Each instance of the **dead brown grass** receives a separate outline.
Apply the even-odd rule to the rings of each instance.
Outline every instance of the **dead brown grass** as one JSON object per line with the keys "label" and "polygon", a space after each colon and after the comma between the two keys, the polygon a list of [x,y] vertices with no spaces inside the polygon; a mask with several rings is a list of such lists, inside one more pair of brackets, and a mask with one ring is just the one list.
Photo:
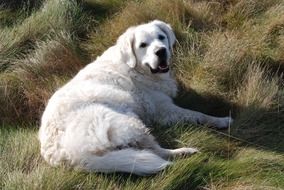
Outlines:
{"label": "dead brown grass", "polygon": [[[202,2],[202,3],[191,1],[186,2],[181,0],[170,0],[166,2],[162,0],[154,1],[149,0],[138,3],[134,2],[129,2],[123,10],[113,17],[112,17],[104,23],[94,32],[90,34],[90,40],[85,46],[88,51],[94,59],[98,55],[102,53],[106,48],[113,44],[120,34],[124,32],[129,26],[135,25],[147,22],[151,20],[158,19],[163,20],[171,24],[175,31],[176,35],[180,38],[184,37],[184,32],[191,27],[197,30],[206,30],[213,28],[217,26],[219,21],[218,19],[217,8],[216,4],[211,4],[207,2]],[[223,6],[216,3],[221,7]]]}
{"label": "dead brown grass", "polygon": [[[79,69],[83,67],[83,64],[75,50],[72,43],[71,37],[63,33],[56,38],[50,39],[44,42],[38,43],[35,51],[31,52],[26,58],[22,59],[14,60],[13,65],[6,73],[1,75],[2,78],[0,87],[2,98],[2,106],[0,110],[1,114],[1,120],[7,122],[23,120],[27,121],[37,121],[39,118],[47,101],[57,88],[63,85],[65,81],[74,75]],[[14,117],[9,117],[14,114]]]}
{"label": "dead brown grass", "polygon": [[[36,7],[24,15],[16,9],[0,10],[0,120],[3,124],[0,128],[0,166],[0,189],[72,189],[76,188],[91,189],[199,189],[262,189],[283,188],[283,161],[284,85],[283,81],[284,63],[284,31],[283,26],[284,4],[282,0],[149,0],[142,1],[96,0],[86,0],[83,4],[74,0],[45,0],[41,7]],[[48,166],[41,160],[38,151],[37,130],[25,125],[18,128],[12,127],[8,123],[39,122],[44,106],[55,90],[63,85],[85,65],[114,43],[118,36],[130,26],[146,22],[155,19],[160,19],[171,24],[178,38],[174,51],[173,68],[179,83],[183,86],[181,94],[189,99],[179,97],[177,102],[183,106],[210,114],[222,116],[232,114],[235,120],[229,131],[216,131],[195,126],[181,125],[166,129],[161,127],[152,131],[165,146],[195,146],[201,149],[202,153],[186,159],[177,160],[175,165],[164,172],[150,178],[125,177],[120,174],[115,175],[87,174],[60,168],[55,169]]]}

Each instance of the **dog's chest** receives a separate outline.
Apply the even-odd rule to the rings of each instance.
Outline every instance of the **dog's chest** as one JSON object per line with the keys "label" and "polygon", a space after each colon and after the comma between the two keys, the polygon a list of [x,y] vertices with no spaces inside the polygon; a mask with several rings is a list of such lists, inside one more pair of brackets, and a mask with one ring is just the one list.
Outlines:
{"label": "dog's chest", "polygon": [[137,108],[139,108],[139,109],[135,111],[146,124],[154,123],[153,122],[153,118],[155,114],[156,110],[156,108],[155,101],[151,98],[153,98],[151,95],[151,91],[143,89],[137,88],[139,89],[135,89],[135,91],[132,95],[134,99],[137,104]]}

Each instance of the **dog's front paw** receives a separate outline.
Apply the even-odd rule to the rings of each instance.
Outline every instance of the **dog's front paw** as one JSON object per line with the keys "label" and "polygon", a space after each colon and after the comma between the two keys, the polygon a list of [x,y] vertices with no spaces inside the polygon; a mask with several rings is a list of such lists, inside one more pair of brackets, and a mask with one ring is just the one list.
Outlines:
{"label": "dog's front paw", "polygon": [[216,126],[218,129],[225,129],[232,125],[232,124],[234,120],[230,117],[222,117],[224,118],[219,118],[217,123]]}

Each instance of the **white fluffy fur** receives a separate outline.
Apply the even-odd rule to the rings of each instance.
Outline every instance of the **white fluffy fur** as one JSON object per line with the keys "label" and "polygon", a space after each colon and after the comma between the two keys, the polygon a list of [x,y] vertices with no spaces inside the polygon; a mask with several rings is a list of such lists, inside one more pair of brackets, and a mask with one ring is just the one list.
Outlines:
{"label": "white fluffy fur", "polygon": [[[99,57],[80,71],[73,79],[55,93],[50,99],[42,117],[41,125],[39,133],[39,139],[41,143],[41,154],[48,163],[54,166],[64,163],[71,166],[89,171],[108,172],[128,172],[140,175],[145,175],[155,173],[163,169],[170,164],[168,157],[183,154],[190,154],[196,152],[195,148],[164,149],[155,141],[146,126],[155,123],[159,123],[163,125],[169,125],[180,121],[207,124],[221,128],[228,127],[231,118],[217,118],[193,111],[184,109],[174,105],[171,99],[177,92],[176,82],[169,73],[151,73],[150,68],[155,69],[159,68],[159,59],[155,53],[160,48],[166,48],[167,52],[166,63],[170,63],[171,50],[176,38],[170,26],[163,22],[155,20],[149,23],[129,28],[118,40],[116,44],[107,50]],[[142,42],[146,43],[147,47],[140,47]],[[163,35],[165,39],[158,39],[158,35]]]}

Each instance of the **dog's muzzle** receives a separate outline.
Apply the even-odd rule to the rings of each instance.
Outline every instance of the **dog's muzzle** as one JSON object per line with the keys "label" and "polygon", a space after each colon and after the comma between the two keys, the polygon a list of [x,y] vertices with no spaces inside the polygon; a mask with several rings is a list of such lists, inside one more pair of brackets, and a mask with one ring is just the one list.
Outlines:
{"label": "dog's muzzle", "polygon": [[157,68],[155,69],[154,69],[150,67],[150,69],[153,74],[158,73],[167,73],[169,71],[169,67],[166,61],[164,62],[160,62]]}
{"label": "dog's muzzle", "polygon": [[151,72],[154,73],[167,73],[169,71],[169,67],[167,61],[167,52],[166,48],[162,47],[164,48],[159,48],[155,53],[157,56],[159,60],[158,68],[154,69],[150,67]]}

